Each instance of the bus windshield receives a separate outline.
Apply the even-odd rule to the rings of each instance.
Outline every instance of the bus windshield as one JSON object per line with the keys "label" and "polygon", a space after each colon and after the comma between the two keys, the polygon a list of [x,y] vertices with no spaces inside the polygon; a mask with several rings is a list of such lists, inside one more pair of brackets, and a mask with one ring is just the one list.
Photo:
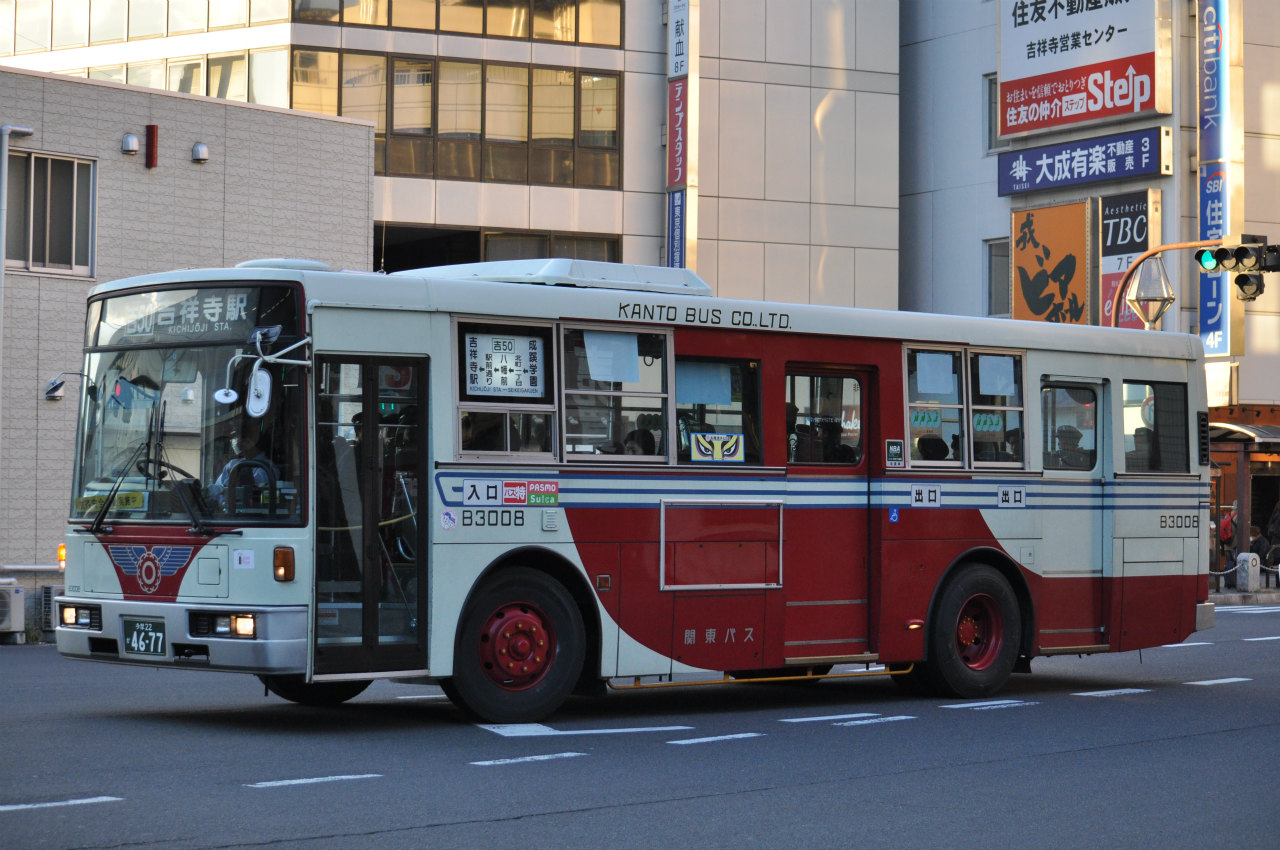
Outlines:
{"label": "bus windshield", "polygon": [[151,291],[107,298],[90,305],[71,511],[72,520],[188,523],[199,530],[206,524],[292,524],[299,521],[305,368],[287,363],[272,363],[260,356],[255,336],[262,340],[261,354],[277,353],[300,340],[296,292],[288,286],[210,286],[193,289]]}

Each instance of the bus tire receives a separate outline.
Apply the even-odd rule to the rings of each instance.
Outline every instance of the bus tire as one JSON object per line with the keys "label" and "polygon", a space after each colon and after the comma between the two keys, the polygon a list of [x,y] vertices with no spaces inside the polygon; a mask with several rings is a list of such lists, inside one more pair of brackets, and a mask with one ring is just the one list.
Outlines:
{"label": "bus tire", "polygon": [[371,683],[367,681],[305,682],[302,676],[292,675],[258,676],[269,691],[286,700],[308,706],[333,706],[346,702],[363,692]]}
{"label": "bus tire", "polygon": [[443,689],[464,711],[491,723],[533,722],[545,718],[563,704],[580,680],[585,658],[585,630],[582,617],[571,595],[562,585],[545,574],[527,567],[506,569],[480,587],[464,611],[455,647],[453,676]]}
{"label": "bus tire", "polygon": [[937,695],[965,698],[987,697],[997,692],[1005,685],[1013,670],[1020,650],[1021,614],[1016,596],[1005,577],[992,566],[972,564],[963,567],[944,587],[938,601],[929,636],[929,659],[919,669],[930,690]]}

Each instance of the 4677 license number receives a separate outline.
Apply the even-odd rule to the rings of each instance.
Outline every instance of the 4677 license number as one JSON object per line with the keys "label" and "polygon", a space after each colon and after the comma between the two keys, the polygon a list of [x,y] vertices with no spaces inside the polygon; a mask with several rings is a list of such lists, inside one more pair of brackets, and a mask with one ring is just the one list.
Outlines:
{"label": "4677 license number", "polygon": [[127,617],[122,619],[122,629],[123,646],[126,653],[155,656],[162,656],[166,655],[164,621],[156,619],[140,619]]}

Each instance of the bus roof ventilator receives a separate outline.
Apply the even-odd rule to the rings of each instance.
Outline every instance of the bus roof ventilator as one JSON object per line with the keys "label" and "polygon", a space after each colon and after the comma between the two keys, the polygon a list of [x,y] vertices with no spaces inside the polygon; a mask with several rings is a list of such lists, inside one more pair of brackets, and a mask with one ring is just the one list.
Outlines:
{"label": "bus roof ventilator", "polygon": [[406,276],[433,280],[464,279],[491,282],[528,283],[555,286],[568,286],[700,296],[712,296],[711,286],[690,269],[624,264],[563,258],[540,259],[501,261],[449,265],[394,272],[391,276]]}

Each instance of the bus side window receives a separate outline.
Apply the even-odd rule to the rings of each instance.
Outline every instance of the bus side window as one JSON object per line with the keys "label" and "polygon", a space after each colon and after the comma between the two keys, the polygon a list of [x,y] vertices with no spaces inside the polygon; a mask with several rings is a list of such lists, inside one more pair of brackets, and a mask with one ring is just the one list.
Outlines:
{"label": "bus side window", "polygon": [[1085,387],[1044,385],[1041,390],[1042,414],[1043,464],[1046,469],[1089,470],[1094,467],[1097,455],[1096,413],[1097,401],[1094,391]]}
{"label": "bus side window", "polygon": [[728,463],[761,464],[762,460],[759,420],[759,364],[755,361],[719,361],[678,358],[676,364],[677,459],[682,463]]}

